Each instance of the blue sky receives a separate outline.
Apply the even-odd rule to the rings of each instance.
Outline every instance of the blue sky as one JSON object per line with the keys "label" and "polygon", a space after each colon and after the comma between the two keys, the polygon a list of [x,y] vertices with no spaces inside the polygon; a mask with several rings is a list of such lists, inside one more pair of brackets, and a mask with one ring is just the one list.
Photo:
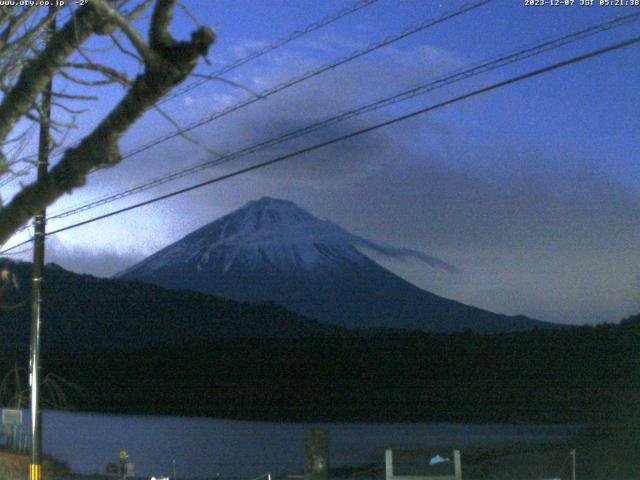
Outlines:
{"label": "blue sky", "polygon": [[[637,46],[606,55],[469,100],[280,165],[60,235],[49,241],[49,260],[78,271],[108,276],[252,199],[266,195],[291,199],[320,217],[326,217],[371,240],[417,249],[459,266],[461,275],[442,274],[414,264],[380,262],[427,290],[491,310],[569,323],[615,321],[640,309],[640,224],[638,218],[640,187],[638,110],[640,106],[640,50]],[[193,131],[193,136],[216,151],[229,152],[480,61],[637,10],[632,7],[525,7],[522,1],[499,0],[424,31]],[[256,92],[463,4],[459,1],[381,1],[229,73],[228,78]],[[345,1],[294,0],[242,1],[184,0],[198,21],[215,27],[218,38],[210,54],[211,66],[200,64],[198,72],[212,71],[353,3]],[[199,181],[224,171],[341,134],[639,34],[638,22],[365,116],[244,160],[49,225],[55,228]],[[60,200],[52,212],[176,170],[208,158],[210,154],[180,138],[162,144],[111,169],[94,174],[84,188]],[[182,125],[243,99],[251,94],[222,82],[212,81],[161,106]],[[124,152],[174,128],[152,110],[127,135],[121,143]],[[110,87],[83,118],[77,136],[89,130],[122,93]],[[173,32],[184,37],[194,28],[191,18],[177,11]],[[102,57],[135,73],[134,66],[110,52]]]}

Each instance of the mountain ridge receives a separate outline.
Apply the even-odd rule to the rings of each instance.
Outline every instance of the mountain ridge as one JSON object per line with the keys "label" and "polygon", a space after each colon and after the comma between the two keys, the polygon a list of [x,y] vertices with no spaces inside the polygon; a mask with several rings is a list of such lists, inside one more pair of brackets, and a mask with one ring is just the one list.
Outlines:
{"label": "mountain ridge", "polygon": [[[195,342],[205,343],[226,338],[294,338],[327,336],[342,336],[348,332],[303,317],[272,303],[245,304],[198,292],[175,291],[159,286],[130,281],[122,281],[95,277],[91,275],[73,273],[55,264],[47,264],[44,271],[43,294],[43,336],[45,347],[62,347],[66,350],[88,350],[106,348],[155,348],[180,345],[187,347]],[[0,345],[7,349],[29,344],[30,288],[31,263],[0,259],[0,268],[11,272],[17,280],[17,286],[2,293],[0,314]]]}

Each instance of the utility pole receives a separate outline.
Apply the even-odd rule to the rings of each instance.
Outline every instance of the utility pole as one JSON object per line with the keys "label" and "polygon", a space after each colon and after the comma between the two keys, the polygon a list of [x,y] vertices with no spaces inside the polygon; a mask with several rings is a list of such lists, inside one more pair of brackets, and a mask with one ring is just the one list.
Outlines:
{"label": "utility pole", "polygon": [[[41,391],[40,346],[41,312],[42,299],[41,294],[43,276],[45,252],[45,234],[46,210],[44,209],[35,216],[34,223],[34,244],[32,278],[31,313],[30,364],[31,409],[31,448],[30,457],[29,480],[41,480],[42,448],[42,427],[40,403]],[[42,93],[41,103],[39,141],[37,168],[37,177],[40,181],[48,175],[48,166],[50,143],[50,126],[52,87],[52,80],[51,78]],[[55,7],[52,2],[48,13],[52,18],[48,29],[47,44],[55,32]]]}
{"label": "utility pole", "polygon": [[576,480],[576,450],[574,449],[573,448],[570,452],[570,454],[572,458],[572,480]]}

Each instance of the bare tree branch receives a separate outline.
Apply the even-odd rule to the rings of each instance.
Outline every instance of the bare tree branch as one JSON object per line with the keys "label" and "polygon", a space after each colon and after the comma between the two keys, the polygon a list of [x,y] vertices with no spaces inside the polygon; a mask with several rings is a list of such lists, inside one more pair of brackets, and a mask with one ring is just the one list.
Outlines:
{"label": "bare tree branch", "polygon": [[93,8],[83,8],[60,30],[53,36],[46,48],[23,69],[14,87],[5,96],[0,104],[0,142],[7,136],[21,117],[27,113],[40,93],[57,70],[63,65],[65,60],[76,50],[77,41],[83,41],[90,36],[96,26],[100,21],[100,17]]}
{"label": "bare tree branch", "polygon": [[[120,30],[124,33],[143,59],[145,63],[149,64],[156,62],[155,53],[147,44],[142,36],[129,21],[114,8],[108,0],[93,0],[92,6],[105,18],[108,19],[120,28]],[[109,33],[107,30],[105,33]]]}
{"label": "bare tree branch", "polygon": [[92,62],[90,63],[85,63],[69,62],[64,65],[70,68],[94,71],[100,73],[107,78],[125,85],[129,86],[132,84],[132,80],[128,77],[126,73],[117,70],[102,64]]}
{"label": "bare tree branch", "polygon": [[[48,175],[25,187],[0,211],[0,244],[4,243],[16,230],[33,216],[62,195],[85,183],[87,174],[93,169],[118,163],[121,159],[117,142],[138,118],[172,88],[189,76],[196,66],[198,59],[206,55],[210,46],[215,41],[215,35],[210,29],[202,27],[193,32],[189,41],[175,41],[168,30],[175,2],[171,0],[158,0],[153,11],[148,47],[150,54],[143,56],[145,69],[137,77],[123,98],[93,131],[86,136],[77,146],[67,149],[62,158],[52,169]],[[28,112],[37,94],[51,75],[65,63],[67,57],[77,48],[74,38],[86,39],[94,28],[98,17],[104,22],[104,14],[99,7],[95,9],[82,9],[74,22],[70,21],[53,38],[50,44],[32,63],[40,68],[25,67],[16,85],[24,85],[27,79],[36,80],[37,86],[28,87],[26,93],[17,96],[12,89],[0,105],[0,138],[4,138],[17,119]],[[12,115],[8,110],[10,104],[19,110]],[[105,1],[95,0],[91,4],[104,6]],[[78,97],[59,93],[58,97]],[[109,19],[114,21],[115,17],[110,14]],[[115,24],[122,29],[118,19]]]}

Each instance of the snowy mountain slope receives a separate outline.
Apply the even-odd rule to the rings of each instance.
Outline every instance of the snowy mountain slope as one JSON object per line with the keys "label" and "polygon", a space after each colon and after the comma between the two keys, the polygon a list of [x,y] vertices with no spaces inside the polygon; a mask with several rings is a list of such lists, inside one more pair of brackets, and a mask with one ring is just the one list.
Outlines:
{"label": "snowy mountain slope", "polygon": [[326,268],[341,257],[357,262],[361,260],[363,256],[353,250],[354,246],[365,247],[392,257],[414,257],[434,267],[455,272],[454,267],[436,258],[409,249],[396,249],[378,244],[357,236],[326,220],[320,220],[289,201],[266,197],[259,200],[250,202],[239,210],[201,228],[118,275],[123,278],[134,272],[136,276],[149,275],[156,271],[185,264],[191,265],[198,271],[220,267],[226,272],[233,268],[260,268],[267,264],[275,271],[297,275],[307,275],[321,268]]}
{"label": "snowy mountain slope", "polygon": [[510,317],[499,315],[443,298],[418,288],[385,269],[357,249],[363,247],[395,258],[413,258],[435,268],[455,272],[457,268],[439,259],[416,251],[380,245],[353,234],[327,220],[320,220],[289,201],[265,197],[248,203],[243,207],[199,229],[119,274],[117,278],[147,282],[170,288],[201,291],[243,301],[272,301],[307,317],[352,328],[388,327],[450,332],[470,328],[476,331],[509,331],[526,329],[547,324],[522,317]]}

